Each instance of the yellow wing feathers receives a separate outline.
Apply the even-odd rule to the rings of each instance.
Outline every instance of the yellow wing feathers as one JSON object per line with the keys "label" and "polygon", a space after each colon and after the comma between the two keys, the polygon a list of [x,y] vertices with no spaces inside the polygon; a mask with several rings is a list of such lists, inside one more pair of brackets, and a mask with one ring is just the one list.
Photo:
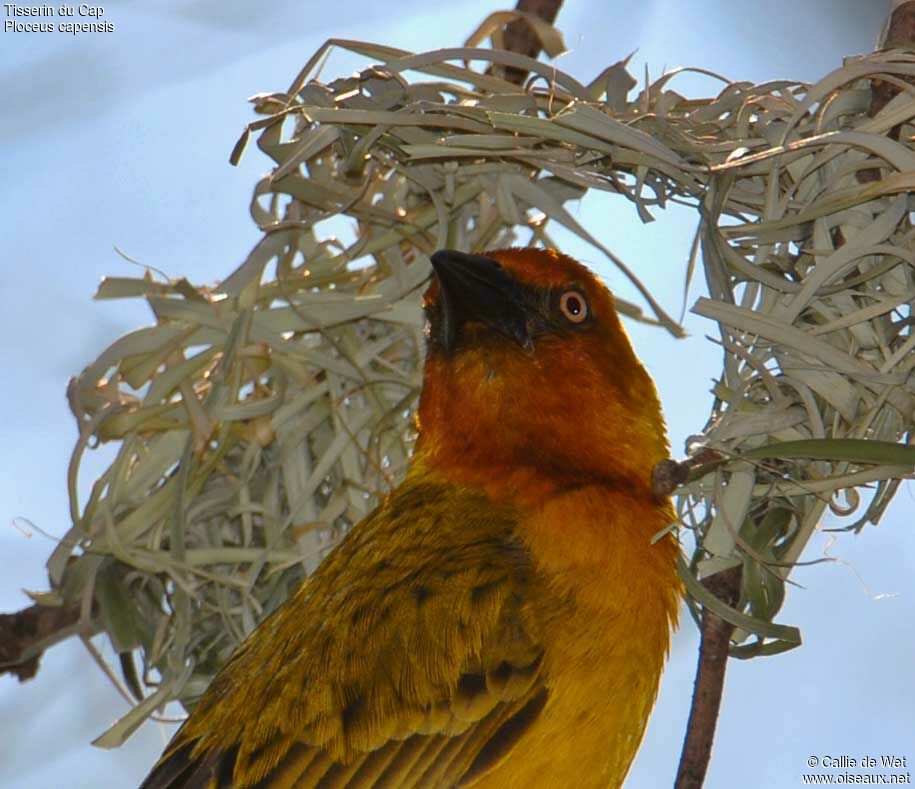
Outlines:
{"label": "yellow wing feathers", "polygon": [[[467,489],[421,482],[404,485],[339,546],[310,580],[242,645],[205,694],[144,787],[301,786],[339,787],[456,785],[471,781],[499,762],[544,705],[547,693],[541,678],[542,653],[535,618],[524,608],[535,580],[528,554],[514,534],[515,518],[509,507],[499,511]],[[250,709],[251,700],[257,698],[261,710]]]}

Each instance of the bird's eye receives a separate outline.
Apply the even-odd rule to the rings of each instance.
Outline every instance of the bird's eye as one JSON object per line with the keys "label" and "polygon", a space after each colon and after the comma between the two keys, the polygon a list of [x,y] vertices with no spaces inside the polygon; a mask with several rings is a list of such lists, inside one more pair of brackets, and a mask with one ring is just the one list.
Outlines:
{"label": "bird's eye", "polygon": [[570,322],[578,325],[587,319],[589,313],[587,300],[581,292],[573,289],[565,291],[561,296],[559,302],[559,308],[566,319]]}

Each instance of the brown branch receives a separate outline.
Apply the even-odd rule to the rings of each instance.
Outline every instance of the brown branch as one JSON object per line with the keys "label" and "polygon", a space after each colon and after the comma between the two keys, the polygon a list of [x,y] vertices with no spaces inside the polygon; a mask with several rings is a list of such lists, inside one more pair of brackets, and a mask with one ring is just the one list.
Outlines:
{"label": "brown branch", "polygon": [[[521,20],[517,20],[508,24],[505,29],[504,44],[506,50],[534,58],[538,56],[542,48],[538,39],[528,24]],[[518,0],[516,10],[525,12],[538,17],[551,24],[555,21],[563,0]],[[520,85],[526,79],[528,71],[509,66],[505,66],[502,74],[507,80]]]}
{"label": "brown branch", "polygon": [[[735,627],[703,607],[701,622],[701,640],[692,705],[674,789],[701,789],[708,767],[722,697],[730,640]],[[700,478],[727,460],[720,452],[706,448],[702,448],[686,461],[665,460],[657,464],[652,471],[652,490],[657,499],[666,499],[680,486],[692,480]],[[741,567],[737,566],[710,576],[702,582],[710,592],[729,606],[736,606],[740,596]]]}
{"label": "brown branch", "polygon": [[[901,4],[894,9],[882,34],[879,43],[879,49],[889,49],[900,47],[911,47],[915,41],[915,0]],[[867,114],[870,118],[875,116],[902,90],[897,84],[879,79],[872,79],[871,84],[871,99]],[[856,173],[859,183],[873,182],[881,179],[881,171],[877,168],[867,168]],[[899,140],[901,126],[897,125],[889,131],[888,137],[895,141]]]}
{"label": "brown branch", "polygon": [[908,44],[915,40],[915,2],[911,1],[899,4],[893,11],[886,28],[881,37],[879,48],[891,48]]}
{"label": "brown branch", "polygon": [[677,461],[670,459],[659,462],[653,469],[651,478],[653,495],[659,499],[664,499],[672,495],[677,488],[689,482],[699,479],[719,466],[725,461],[726,457],[716,450],[701,447],[695,454],[683,461]]}
{"label": "brown branch", "polygon": [[80,610],[78,605],[54,607],[36,604],[12,614],[0,614],[0,674],[10,673],[23,682],[34,677],[38,669],[40,657],[47,648],[81,631]]}
{"label": "brown branch", "polygon": [[[701,789],[709,763],[723,691],[730,639],[735,628],[708,609],[703,607],[701,622],[701,637],[698,663],[692,703],[686,734],[674,789]],[[710,592],[729,606],[737,606],[740,594],[741,566],[715,573],[702,582]]]}

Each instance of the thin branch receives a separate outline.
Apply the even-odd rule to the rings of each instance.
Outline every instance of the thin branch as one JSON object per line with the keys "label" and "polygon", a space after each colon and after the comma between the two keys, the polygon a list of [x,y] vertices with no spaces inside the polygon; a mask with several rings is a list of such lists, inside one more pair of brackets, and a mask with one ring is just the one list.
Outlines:
{"label": "thin branch", "polygon": [[915,39],[915,2],[909,0],[905,2],[896,2],[886,26],[882,33],[878,44],[878,48],[890,48],[907,45]]}
{"label": "thin branch", "polygon": [[701,448],[684,461],[677,461],[670,459],[659,462],[652,470],[652,490],[655,497],[661,499],[669,497],[682,485],[696,480],[709,473],[722,464],[727,458],[718,451],[707,448]]}
{"label": "thin branch", "polygon": [[[698,663],[692,703],[687,730],[674,789],[701,789],[709,763],[723,691],[730,639],[735,627],[703,607],[701,626],[701,638]],[[711,593],[730,606],[737,606],[740,594],[741,565],[716,573],[702,582]]]}
{"label": "thin branch", "polygon": [[0,614],[0,674],[10,673],[23,682],[34,677],[38,669],[40,657],[46,649],[63,640],[80,632],[83,628],[80,618],[80,605],[54,607],[36,604],[17,612],[9,614]]}
{"label": "thin branch", "polygon": [[[531,57],[537,58],[542,49],[539,40],[528,24],[521,20],[517,20],[508,24],[505,29],[504,42],[506,50]],[[562,0],[518,0],[516,10],[528,13],[538,17],[551,24],[555,21],[562,4]],[[527,77],[528,71],[508,66],[505,69],[505,79],[521,85]]]}
{"label": "thin branch", "polygon": [[[887,49],[898,47],[910,47],[915,41],[915,1],[911,0],[895,5],[878,42],[878,48]],[[875,79],[871,81],[871,99],[867,114],[871,117],[875,117],[900,91],[900,87],[886,80]],[[860,183],[878,181],[882,172],[877,168],[869,168],[858,171],[857,178]],[[901,126],[895,126],[888,132],[888,137],[895,141],[899,140]]]}

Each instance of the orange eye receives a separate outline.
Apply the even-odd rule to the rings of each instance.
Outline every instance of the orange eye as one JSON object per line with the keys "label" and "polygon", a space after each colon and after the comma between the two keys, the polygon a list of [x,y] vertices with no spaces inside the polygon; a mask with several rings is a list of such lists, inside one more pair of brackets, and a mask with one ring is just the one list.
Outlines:
{"label": "orange eye", "polygon": [[559,307],[565,318],[572,323],[579,324],[586,320],[588,316],[588,304],[583,294],[577,290],[568,290],[561,295],[559,302]]}

